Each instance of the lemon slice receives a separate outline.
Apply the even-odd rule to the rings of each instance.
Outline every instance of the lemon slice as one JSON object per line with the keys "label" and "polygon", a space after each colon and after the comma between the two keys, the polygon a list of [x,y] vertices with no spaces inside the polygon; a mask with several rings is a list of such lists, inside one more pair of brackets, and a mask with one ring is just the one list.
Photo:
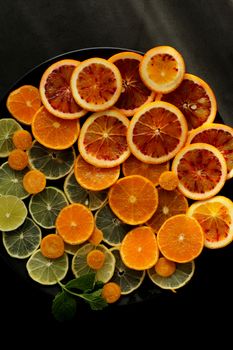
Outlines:
{"label": "lemon slice", "polygon": [[16,229],[21,225],[22,225],[27,215],[27,209],[23,201],[17,197],[12,195],[9,195],[5,196],[1,196],[0,199],[0,230],[5,231],[11,231]]}
{"label": "lemon slice", "polygon": [[66,275],[68,271],[69,266],[68,261],[68,257],[66,253],[61,257],[56,259],[50,259],[43,256],[40,250],[35,251],[27,261],[26,268],[30,277],[35,281],[43,285],[53,285],[62,280]]}
{"label": "lemon slice", "polygon": [[12,138],[15,131],[22,129],[22,128],[19,123],[17,123],[14,119],[10,118],[5,118],[0,120],[0,157],[7,157],[11,151],[15,148]]}
{"label": "lemon slice", "polygon": [[31,254],[39,248],[41,240],[41,231],[39,227],[34,223],[32,219],[26,218],[24,222],[20,227],[15,230],[8,232],[3,232],[3,244],[8,254],[12,257],[22,259],[29,257]]}
{"label": "lemon slice", "polygon": [[9,167],[8,162],[6,162],[1,165],[0,170],[0,194],[3,195],[13,195],[21,199],[23,199],[29,196],[29,193],[24,189],[23,184],[23,178],[25,174],[26,174],[28,170],[27,168],[20,171],[15,170]]}

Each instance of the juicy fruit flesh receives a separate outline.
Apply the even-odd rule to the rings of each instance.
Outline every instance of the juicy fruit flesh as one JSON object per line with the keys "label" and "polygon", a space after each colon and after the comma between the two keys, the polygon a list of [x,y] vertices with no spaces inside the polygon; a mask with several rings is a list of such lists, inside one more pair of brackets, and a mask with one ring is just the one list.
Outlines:
{"label": "juicy fruit flesh", "polygon": [[148,64],[148,71],[150,79],[156,82],[157,83],[163,84],[169,82],[174,79],[176,78],[178,70],[176,61],[171,55],[167,54],[158,54],[154,56],[153,56]]}

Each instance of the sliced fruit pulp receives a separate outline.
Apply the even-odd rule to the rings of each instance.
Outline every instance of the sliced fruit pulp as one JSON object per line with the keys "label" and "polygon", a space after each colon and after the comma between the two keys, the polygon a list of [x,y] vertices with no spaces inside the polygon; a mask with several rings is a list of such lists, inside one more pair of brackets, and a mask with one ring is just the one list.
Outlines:
{"label": "sliced fruit pulp", "polygon": [[177,62],[176,61],[171,55],[167,54],[157,54],[151,58],[151,60],[148,65],[147,69],[151,80],[155,81],[158,83],[165,83],[169,82],[175,78],[177,74],[178,68]]}

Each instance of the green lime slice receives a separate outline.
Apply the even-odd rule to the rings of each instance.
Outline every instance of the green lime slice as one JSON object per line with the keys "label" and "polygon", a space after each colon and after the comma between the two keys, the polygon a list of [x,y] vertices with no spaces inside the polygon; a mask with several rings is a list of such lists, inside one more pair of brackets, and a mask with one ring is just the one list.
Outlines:
{"label": "green lime slice", "polygon": [[75,255],[75,254],[80,247],[82,246],[81,244],[77,244],[75,245],[69,244],[65,242],[64,243],[64,248],[65,252],[71,255]]}
{"label": "green lime slice", "polygon": [[62,257],[55,259],[50,259],[43,256],[40,250],[35,251],[27,261],[26,268],[30,277],[35,281],[41,284],[46,285],[53,285],[62,280],[66,275],[68,271],[69,265],[68,261],[68,257],[65,252]]}
{"label": "green lime slice", "polygon": [[29,196],[29,193],[24,189],[23,184],[23,179],[24,175],[28,172],[28,168],[24,169],[20,171],[17,171],[9,167],[8,162],[6,162],[1,165],[0,170],[0,194],[3,195],[13,195],[21,199],[23,199]]}
{"label": "green lime slice", "polygon": [[62,208],[69,204],[66,198],[64,193],[60,190],[54,187],[46,187],[43,191],[39,193],[32,196],[29,203],[29,211],[33,219],[37,224],[46,229],[55,228],[55,223],[57,216]]}
{"label": "green lime slice", "polygon": [[[106,284],[112,277],[114,272],[115,266],[115,258],[108,248],[103,245],[101,245],[95,246],[89,243],[87,243],[79,249],[77,251],[73,257],[72,262],[72,270],[75,276],[75,277],[79,277],[90,272],[96,272],[96,280],[101,281]],[[97,270],[97,271],[90,268],[87,264],[87,255],[92,249],[97,249],[101,251],[105,254],[105,260],[103,265],[101,269]]]}
{"label": "green lime slice", "polygon": [[116,246],[120,244],[126,233],[132,230],[132,226],[130,226],[124,223],[118,218],[115,215],[110,208],[108,204],[106,204],[98,210],[95,215],[96,225],[103,233],[103,241],[112,246]]}
{"label": "green lime slice", "polygon": [[87,190],[80,186],[78,182],[77,183],[73,170],[66,178],[64,184],[64,191],[70,203],[80,203],[86,205],[89,209],[93,211],[98,209],[104,204],[107,199],[107,195],[108,191],[107,190],[99,191],[91,191]]}
{"label": "green lime slice", "polygon": [[190,261],[192,262],[184,263],[177,263],[176,266],[176,270],[171,276],[167,277],[163,277],[158,275],[155,271],[154,267],[150,268],[152,269],[147,270],[149,277],[153,283],[160,287],[160,288],[174,290],[182,287],[191,279],[193,275],[195,270],[195,266],[194,261]]}
{"label": "green lime slice", "polygon": [[35,140],[30,150],[28,151],[29,163],[32,168],[39,170],[44,173],[47,179],[58,179],[63,177],[70,172],[74,164],[75,156],[76,158],[74,147],[69,148],[65,150],[53,150],[45,147]]}
{"label": "green lime slice", "polygon": [[26,218],[24,222],[20,227],[15,230],[8,232],[3,232],[3,244],[6,250],[11,257],[22,259],[29,257],[33,253],[39,248],[41,240],[41,231],[39,227],[34,223],[32,219]]}
{"label": "green lime slice", "polygon": [[14,132],[20,129],[22,129],[21,125],[11,118],[5,118],[0,120],[0,157],[7,157],[9,154],[15,147],[13,143],[12,139]]}
{"label": "green lime slice", "polygon": [[9,195],[5,196],[1,196],[0,199],[0,230],[3,231],[11,231],[16,229],[21,225],[22,225],[26,217],[28,212],[26,207],[23,201],[15,196]]}
{"label": "green lime slice", "polygon": [[114,282],[121,286],[121,295],[125,295],[129,294],[138,288],[142,283],[144,279],[145,275],[145,271],[137,271],[126,267],[122,261],[119,250],[118,248],[112,248],[110,250],[114,256],[116,261],[114,273],[112,279],[111,277],[111,282]]}

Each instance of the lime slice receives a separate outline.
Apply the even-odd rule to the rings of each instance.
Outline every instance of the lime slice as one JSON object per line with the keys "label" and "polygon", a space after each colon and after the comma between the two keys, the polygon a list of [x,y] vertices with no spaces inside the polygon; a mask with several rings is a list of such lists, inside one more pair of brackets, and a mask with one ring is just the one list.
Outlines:
{"label": "lime slice", "polygon": [[15,230],[8,232],[3,232],[3,244],[6,250],[11,257],[22,259],[29,257],[33,253],[39,248],[41,240],[41,231],[39,227],[34,223],[32,219],[26,218],[24,222],[20,227]]}
{"label": "lime slice", "polygon": [[77,251],[81,246],[80,244],[74,245],[64,242],[64,248],[65,252],[71,255],[75,255],[75,254]]}
{"label": "lime slice", "polygon": [[36,223],[42,227],[47,229],[51,228],[55,228],[55,223],[57,216],[62,208],[69,204],[64,193],[60,190],[54,187],[46,187],[43,191],[39,193],[32,196],[29,203],[29,211],[32,217]]}
{"label": "lime slice", "polygon": [[34,141],[32,146],[30,150],[28,151],[29,163],[32,168],[39,170],[44,173],[47,179],[58,179],[63,177],[70,172],[74,164],[75,157],[76,157],[74,148],[72,147],[62,151],[58,150],[54,150],[47,148],[43,146],[38,142]]}
{"label": "lime slice", "polygon": [[114,282],[121,286],[121,295],[125,295],[129,294],[138,288],[142,283],[144,279],[145,275],[145,271],[137,271],[126,267],[122,261],[119,250],[118,248],[112,248],[110,250],[114,256],[116,261],[115,269],[112,279],[111,277],[111,282]]}
{"label": "lime slice", "polygon": [[20,171],[17,171],[9,167],[8,162],[5,162],[0,168],[0,194],[5,195],[13,195],[21,199],[23,199],[29,196],[29,193],[24,189],[23,184],[23,178],[25,174],[26,174],[28,170],[27,168]]}
{"label": "lime slice", "polygon": [[117,218],[110,208],[108,204],[107,204],[100,208],[95,215],[96,225],[100,230],[102,230],[104,236],[103,241],[112,246],[114,246],[119,245],[126,234],[128,232],[132,229],[132,226],[125,224],[119,219]]}
{"label": "lime slice", "polygon": [[[112,277],[114,272],[115,266],[115,259],[114,255],[110,252],[110,250],[103,245],[101,245],[95,246],[89,243],[87,243],[79,249],[78,250],[75,254],[72,260],[72,270],[75,276],[75,277],[79,277],[90,272],[96,272],[96,280],[101,281],[106,284]],[[92,249],[97,249],[101,251],[105,254],[105,260],[103,266],[98,270],[97,271],[90,268],[87,264],[87,255]]]}
{"label": "lime slice", "polygon": [[29,276],[35,281],[41,284],[46,285],[53,285],[62,280],[66,275],[68,271],[69,266],[68,261],[68,257],[66,253],[61,257],[56,259],[50,259],[43,256],[40,250],[33,253],[27,262],[26,266]]}
{"label": "lime slice", "polygon": [[21,125],[11,118],[5,118],[0,120],[0,157],[7,157],[9,154],[15,147],[13,144],[12,138],[15,131],[22,129]]}
{"label": "lime slice", "polygon": [[70,203],[80,203],[85,205],[91,210],[96,210],[100,208],[104,203],[107,199],[107,190],[99,191],[91,191],[87,190],[80,186],[78,182],[77,183],[73,170],[66,178],[64,184],[64,191]]}
{"label": "lime slice", "polygon": [[23,201],[15,196],[9,195],[5,196],[1,196],[0,199],[0,230],[5,231],[11,231],[16,229],[21,225],[22,225],[27,215],[27,209]]}
{"label": "lime slice", "polygon": [[192,277],[194,273],[195,267],[194,261],[190,261],[192,262],[184,263],[177,263],[176,271],[170,276],[168,277],[163,277],[158,275],[155,271],[154,267],[153,267],[147,271],[150,279],[155,284],[161,288],[174,290],[183,287]]}

